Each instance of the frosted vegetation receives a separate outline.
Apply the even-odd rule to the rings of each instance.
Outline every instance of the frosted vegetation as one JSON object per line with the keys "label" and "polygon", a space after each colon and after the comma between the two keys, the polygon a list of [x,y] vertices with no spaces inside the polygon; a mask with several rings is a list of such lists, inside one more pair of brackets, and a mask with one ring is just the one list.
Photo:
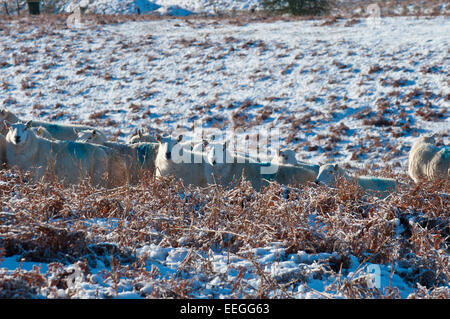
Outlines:
{"label": "frosted vegetation", "polygon": [[[258,193],[244,179],[231,189],[212,185],[202,188],[185,185],[170,177],[155,178],[151,171],[141,171],[140,183],[106,190],[86,183],[64,188],[50,176],[39,183],[33,183],[31,174],[8,167],[0,171],[0,297],[17,298],[242,298],[246,297],[297,298],[449,298],[450,185],[448,179],[416,184],[406,175],[409,148],[419,135],[434,133],[438,147],[449,145],[449,44],[450,24],[444,11],[426,13],[423,6],[419,10],[428,17],[413,16],[366,18],[361,4],[360,15],[340,17],[305,18],[239,14],[217,18],[194,16],[171,19],[158,15],[135,15],[132,6],[126,15],[87,15],[79,26],[67,26],[68,13],[37,17],[11,16],[0,19],[0,106],[25,119],[88,125],[103,130],[109,139],[124,143],[137,128],[160,133],[190,132],[194,127],[223,131],[243,129],[252,140],[260,130],[279,129],[282,144],[295,150],[297,160],[314,164],[339,163],[349,174],[388,177],[401,182],[399,190],[383,199],[363,192],[356,184],[344,179],[331,188],[323,185],[282,185],[272,182]],[[169,5],[193,12],[200,1],[174,1]],[[234,1],[238,9],[251,9],[252,1]],[[155,7],[147,12],[159,10],[160,1],[140,2]]]}

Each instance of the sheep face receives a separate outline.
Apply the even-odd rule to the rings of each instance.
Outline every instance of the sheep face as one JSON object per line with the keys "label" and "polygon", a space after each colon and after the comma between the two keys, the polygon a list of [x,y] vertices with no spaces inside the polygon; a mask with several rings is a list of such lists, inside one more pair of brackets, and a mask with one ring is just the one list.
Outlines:
{"label": "sheep face", "polygon": [[4,109],[1,109],[0,112],[0,133],[6,135],[8,130],[9,125],[6,124],[5,121],[16,122],[18,121],[18,119],[15,115],[8,111]]}
{"label": "sheep face", "polygon": [[141,137],[137,135],[135,135],[131,137],[128,142],[130,144],[135,144],[141,142]]}
{"label": "sheep face", "polygon": [[318,177],[317,175],[316,183],[321,184],[332,186],[336,184],[336,178],[339,176],[344,176],[345,174],[344,170],[341,168],[336,164],[325,164],[320,167]]}
{"label": "sheep face", "polygon": [[105,142],[103,138],[101,136],[96,130],[88,130],[78,131],[75,129],[76,134],[77,132],[77,137],[76,141],[78,142],[91,143],[98,144],[102,144]]}
{"label": "sheep face", "polygon": [[159,135],[158,134],[156,138],[159,144],[159,149],[158,153],[163,154],[166,160],[171,160],[172,158],[172,151],[175,146],[179,143],[180,143],[183,137],[182,135],[179,135],[177,139],[175,139],[169,136],[165,136],[163,137]]}
{"label": "sheep face", "polygon": [[287,150],[280,150],[279,155],[281,159],[281,163],[284,164],[295,164],[297,163],[295,153],[294,151],[290,149],[285,149]]}
{"label": "sheep face", "polygon": [[157,142],[156,138],[153,135],[149,134],[145,134],[144,135],[143,130],[139,129],[136,133],[129,138],[128,143],[129,144],[134,144],[138,143],[147,142],[153,143]]}
{"label": "sheep face", "polygon": [[5,120],[11,120],[11,116],[13,118],[16,118],[12,113],[4,109],[0,109],[0,124],[3,125]]}
{"label": "sheep face", "polygon": [[434,133],[433,135],[420,136],[416,141],[415,143],[426,143],[435,145],[436,144],[435,137]]}
{"label": "sheep face", "polygon": [[142,131],[142,130],[139,129],[136,133],[135,135],[131,136],[131,137],[128,142],[130,144],[134,144],[138,143],[143,142],[143,139],[144,135]]}
{"label": "sheep face", "polygon": [[6,140],[11,143],[15,145],[20,145],[24,144],[27,140],[28,136],[29,133],[30,135],[31,121],[24,123],[19,122],[19,123],[12,124],[6,121],[5,120],[5,125],[9,130],[6,137]]}

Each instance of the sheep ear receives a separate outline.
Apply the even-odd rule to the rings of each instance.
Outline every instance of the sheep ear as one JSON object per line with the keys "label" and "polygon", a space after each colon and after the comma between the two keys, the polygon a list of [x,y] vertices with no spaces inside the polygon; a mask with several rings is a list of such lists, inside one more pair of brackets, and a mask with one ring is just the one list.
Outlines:
{"label": "sheep ear", "polygon": [[180,134],[178,137],[177,141],[179,142],[183,139],[183,135]]}
{"label": "sheep ear", "polygon": [[31,120],[29,121],[27,121],[26,124],[25,123],[27,129],[31,128],[32,124],[31,126],[32,122]]}
{"label": "sheep ear", "polygon": [[92,131],[92,135],[95,136],[97,135],[97,131],[95,129]]}
{"label": "sheep ear", "polygon": [[6,129],[10,129],[11,128],[11,124],[13,123],[8,122],[10,121],[4,120],[3,122]]}
{"label": "sheep ear", "polygon": [[77,128],[73,128],[74,133],[77,134],[79,133],[79,130]]}
{"label": "sheep ear", "polygon": [[338,164],[336,164],[332,167],[334,167],[334,170],[338,170]]}
{"label": "sheep ear", "polygon": [[38,127],[36,131],[37,135],[40,136],[42,135],[42,127]]}
{"label": "sheep ear", "polygon": [[136,134],[140,137],[138,138],[142,138],[143,134],[141,129],[138,129],[137,133],[139,134]]}

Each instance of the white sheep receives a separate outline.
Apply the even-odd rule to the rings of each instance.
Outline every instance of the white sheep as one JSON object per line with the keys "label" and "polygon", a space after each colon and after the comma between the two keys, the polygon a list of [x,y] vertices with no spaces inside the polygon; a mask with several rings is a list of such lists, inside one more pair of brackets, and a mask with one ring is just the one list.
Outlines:
{"label": "white sheep", "polygon": [[159,143],[158,153],[155,162],[156,176],[166,176],[173,175],[178,178],[182,179],[184,183],[203,187],[207,185],[207,181],[205,173],[206,169],[209,165],[204,159],[205,155],[204,153],[193,152],[185,147],[182,142],[182,134],[176,139],[169,136],[164,136],[157,135],[157,139]]}
{"label": "white sheep", "polygon": [[288,164],[295,165],[297,164],[296,155],[293,149],[280,149],[277,155],[275,155],[271,162],[273,163],[282,164]]}
{"label": "white sheep", "polygon": [[[129,139],[128,144],[145,143],[158,143],[156,136],[155,136],[148,134],[144,134],[142,130],[140,129]],[[188,151],[199,152],[203,152],[205,148],[204,141],[200,141],[193,140],[189,141],[184,141],[179,143],[179,145],[182,145],[184,149]]]}
{"label": "white sheep", "polygon": [[314,182],[318,174],[313,170],[309,168],[309,164],[304,167],[298,165],[282,164],[277,166],[276,172],[273,176],[269,174],[266,179],[272,179],[276,181],[280,184],[296,184],[305,185],[310,182]]}
{"label": "white sheep", "polygon": [[8,133],[8,129],[6,124],[5,126],[5,121],[9,122],[10,123],[15,123],[19,121],[19,119],[16,115],[11,112],[4,109],[1,109],[0,112],[0,134],[6,135]]}
{"label": "white sheep", "polygon": [[72,141],[52,141],[35,135],[31,128],[31,122],[23,123],[19,122],[14,124],[6,122],[5,123],[8,128],[8,133],[6,137],[6,157],[8,165],[13,166],[18,166],[20,169],[32,171],[34,176],[35,180],[39,180],[48,173],[54,173],[57,179],[67,184],[77,184],[85,179],[89,179],[95,185],[99,185],[109,187],[114,187],[125,182],[124,175],[125,166],[113,155],[117,154],[107,147],[85,143],[79,143]]}
{"label": "white sheep", "polygon": [[157,142],[156,138],[152,135],[148,134],[144,134],[142,130],[140,129],[138,129],[136,133],[132,136],[131,137],[128,142],[129,144],[142,143],[146,142],[147,143],[157,143]]}
{"label": "white sheep", "polygon": [[381,196],[386,196],[388,192],[392,192],[398,190],[398,184],[395,179],[375,177],[371,176],[362,176],[352,177],[348,175],[346,171],[337,164],[326,164],[321,166],[316,181],[319,184],[323,184],[331,187],[335,187],[338,178],[342,177],[351,182],[355,182],[363,189],[370,192],[375,193],[381,194]]}
{"label": "white sheep", "polygon": [[256,162],[250,158],[237,155],[226,147],[226,144],[217,144],[216,147],[211,148],[207,155],[209,166],[206,166],[206,172],[208,183],[217,183],[227,187],[238,180],[243,176],[250,182],[255,190],[259,191],[267,183],[266,180],[274,180],[281,184],[292,184],[290,183],[304,184],[315,180],[316,174],[311,170],[291,165],[279,164],[270,162],[264,163]]}
{"label": "white sheep", "polygon": [[[78,131],[92,129],[94,129],[88,126],[68,124],[61,124],[51,123],[39,121],[31,121],[31,125],[34,127],[41,127],[45,128],[52,137],[57,140],[70,140],[74,141],[77,137]],[[3,109],[0,112],[0,134],[7,134],[7,130],[4,124],[5,120],[11,123],[15,123],[21,121],[18,117],[11,112]],[[98,131],[99,134],[103,134],[102,132]]]}
{"label": "white sheep", "polygon": [[225,187],[231,186],[236,182],[244,175],[246,179],[250,182],[255,189],[260,189],[262,180],[261,179],[259,163],[254,162],[250,163],[247,157],[237,155],[233,152],[229,151],[225,144],[215,143],[209,146],[207,154],[207,160],[208,164],[205,168],[205,175],[209,184],[219,184]]}
{"label": "white sheep", "polygon": [[91,143],[96,144],[103,145],[108,142],[108,141],[104,135],[99,133],[96,129],[88,129],[86,130],[74,130],[77,134],[75,141],[80,142]]}
{"label": "white sheep", "polygon": [[295,151],[291,149],[281,149],[278,153],[271,161],[272,163],[279,164],[285,164],[297,166],[315,172],[317,178],[318,172],[319,174],[320,165],[314,164],[310,164],[305,162],[297,161]]}
{"label": "white sheep", "polygon": [[54,140],[52,136],[48,131],[48,130],[41,126],[37,127],[32,127],[31,129],[37,136],[51,140]]}
{"label": "white sheep", "polygon": [[142,143],[126,144],[109,141],[107,141],[105,137],[96,130],[90,129],[92,130],[85,130],[78,132],[77,142],[89,143],[102,145],[115,150],[121,155],[126,164],[127,169],[128,181],[132,184],[139,183],[141,170],[147,170],[153,172],[155,168],[155,162],[159,146],[157,143]]}
{"label": "white sheep", "polygon": [[436,144],[434,136],[421,136],[414,143],[409,153],[408,162],[408,172],[410,177],[417,183],[424,180],[424,179],[433,180],[441,178],[449,178],[450,172],[450,148],[446,147],[440,149],[434,144]]}

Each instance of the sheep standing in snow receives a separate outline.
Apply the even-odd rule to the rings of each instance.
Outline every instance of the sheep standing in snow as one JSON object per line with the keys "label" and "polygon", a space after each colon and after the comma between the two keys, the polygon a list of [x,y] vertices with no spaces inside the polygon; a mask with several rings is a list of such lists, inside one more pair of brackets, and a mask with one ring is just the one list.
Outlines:
{"label": "sheep standing in snow", "polygon": [[53,138],[49,132],[44,127],[40,126],[38,127],[32,127],[31,129],[37,136],[51,140],[53,140]]}
{"label": "sheep standing in snow", "polygon": [[102,145],[117,151],[126,163],[126,170],[128,177],[128,181],[132,184],[139,183],[141,170],[147,170],[153,172],[155,168],[155,162],[159,146],[157,143],[144,143],[124,144],[115,142],[107,141],[103,134],[98,134],[97,130],[86,130],[78,132],[76,141],[79,142]]}
{"label": "sheep standing in snow", "polygon": [[417,183],[424,180],[424,179],[433,180],[441,178],[449,178],[450,172],[450,148],[446,147],[440,149],[434,144],[436,144],[434,136],[421,136],[414,143],[409,153],[408,164],[408,172],[411,178]]}
{"label": "sheep standing in snow", "polygon": [[258,191],[266,184],[266,180],[274,180],[281,184],[289,184],[293,183],[302,184],[315,180],[316,175],[313,171],[292,165],[284,164],[278,164],[270,162],[266,163],[262,163],[256,162],[251,159],[237,155],[227,149],[226,144],[217,144],[216,147],[210,149],[207,155],[207,158],[210,165],[206,167],[207,182],[212,183],[216,182],[224,186],[228,186],[239,179],[244,175],[247,180],[251,183],[254,189]]}
{"label": "sheep standing in snow", "polygon": [[157,143],[157,142],[156,138],[152,135],[148,134],[144,134],[142,130],[140,129],[132,136],[131,137],[128,142],[129,144],[142,143],[146,142],[147,143]]}
{"label": "sheep standing in snow", "polygon": [[115,158],[110,155],[115,155],[106,147],[93,145],[85,143],[79,143],[71,141],[52,141],[35,135],[31,128],[31,122],[25,124],[20,122],[14,124],[6,122],[5,123],[8,128],[8,133],[6,137],[6,155],[7,163],[11,166],[17,166],[24,170],[32,170],[35,180],[39,180],[47,173],[54,173],[58,180],[62,181],[66,184],[78,184],[84,179],[90,179],[93,184],[110,187],[114,187],[124,182],[123,174],[124,166]]}
{"label": "sheep standing in snow", "polygon": [[[92,129],[91,127],[87,126],[68,124],[61,124],[51,123],[39,121],[30,121],[31,125],[34,127],[41,127],[45,128],[52,137],[57,140],[69,140],[74,141],[77,137],[78,131]],[[8,131],[4,124],[5,120],[11,123],[16,123],[21,120],[15,115],[11,112],[3,109],[0,112],[0,134],[7,134]],[[99,134],[103,134],[99,130]]]}
{"label": "sheep standing in snow", "polygon": [[280,150],[279,150],[278,154],[274,156],[273,160],[272,158],[272,163],[283,164],[289,164],[293,165],[297,164],[296,155],[293,149],[282,149]]}
{"label": "sheep standing in snow", "polygon": [[297,165],[283,164],[279,164],[276,172],[272,178],[270,175],[268,177],[276,181],[280,184],[288,185],[289,184],[298,184],[305,185],[310,182],[314,182],[317,176],[316,172],[308,167],[310,165],[307,165],[304,167]]}
{"label": "sheep standing in snow", "polygon": [[208,145],[206,155],[208,164],[205,168],[205,173],[208,183],[212,184],[216,183],[226,187],[230,185],[241,177],[241,174],[245,174],[245,176],[254,186],[259,188],[261,178],[259,169],[257,172],[259,165],[255,163],[255,166],[249,165],[246,166],[248,159],[238,155],[233,152],[229,151],[226,143],[213,143]]}
{"label": "sheep standing in snow", "polygon": [[388,192],[392,192],[398,190],[398,185],[395,179],[374,177],[372,176],[364,176],[350,177],[345,170],[338,166],[338,164],[325,164],[320,167],[319,173],[315,182],[327,185],[333,187],[336,185],[336,178],[342,177],[351,182],[356,181],[361,188],[367,191],[376,192],[382,193],[383,197]]}
{"label": "sheep standing in snow", "polygon": [[316,175],[317,176],[319,172],[320,166],[316,164],[311,164],[299,161],[297,161],[295,152],[291,149],[283,149],[278,152],[278,153],[272,160],[271,162],[277,164],[285,164],[297,166],[306,169],[313,171]]}
{"label": "sheep standing in snow", "polygon": [[178,178],[182,179],[184,183],[202,187],[207,185],[207,181],[205,173],[206,169],[209,165],[204,159],[204,154],[202,153],[193,152],[185,147],[182,143],[182,134],[176,139],[169,136],[163,136],[158,135],[157,139],[159,143],[159,148],[155,163],[156,169],[156,176],[166,176],[173,175]]}
{"label": "sheep standing in snow", "polygon": [[[135,135],[134,135],[129,139],[128,144],[145,143],[158,143],[156,136],[154,136],[149,134],[145,134],[139,129]],[[193,141],[184,141],[179,143],[179,145],[182,145],[185,150],[189,151],[200,152],[204,151],[204,150],[206,146],[205,141],[197,141],[191,140]]]}
{"label": "sheep standing in snow", "polygon": [[19,119],[16,115],[11,112],[4,109],[1,109],[0,112],[0,134],[6,135],[8,133],[8,129],[6,124],[5,126],[5,121],[9,122],[10,123],[15,123],[19,121]]}

